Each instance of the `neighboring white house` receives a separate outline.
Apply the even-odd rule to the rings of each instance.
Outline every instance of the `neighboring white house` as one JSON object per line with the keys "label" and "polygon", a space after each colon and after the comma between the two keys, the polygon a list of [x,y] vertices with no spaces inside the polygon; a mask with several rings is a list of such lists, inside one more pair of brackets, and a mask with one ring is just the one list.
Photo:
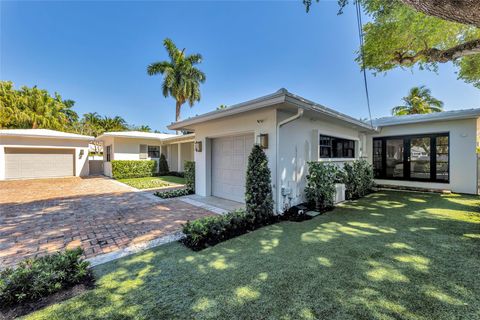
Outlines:
{"label": "neighboring white house", "polygon": [[280,212],[284,208],[304,201],[304,191],[309,161],[326,161],[338,163],[364,158],[374,163],[376,183],[437,189],[449,189],[455,192],[476,194],[478,189],[476,148],[479,125],[480,109],[439,113],[430,115],[391,117],[377,120],[373,126],[293,94],[282,88],[275,93],[219,110],[174,123],[168,127],[172,130],[187,130],[195,133],[196,193],[202,196],[211,195],[240,202],[244,202],[246,164],[249,153],[254,143],[264,144],[272,175],[272,184],[276,209]]}
{"label": "neighboring white house", "polygon": [[93,140],[94,137],[43,129],[0,129],[0,180],[13,179],[47,178],[54,177],[79,176],[85,176],[89,174],[88,151],[89,142]]}
{"label": "neighboring white house", "polygon": [[160,154],[164,154],[168,162],[170,171],[183,171],[184,161],[193,160],[193,147],[194,135],[178,135],[157,133],[134,131],[127,131],[123,132],[108,132],[101,135],[96,140],[102,142],[103,148],[104,174],[111,177],[112,175],[111,160],[156,160],[158,165]]}

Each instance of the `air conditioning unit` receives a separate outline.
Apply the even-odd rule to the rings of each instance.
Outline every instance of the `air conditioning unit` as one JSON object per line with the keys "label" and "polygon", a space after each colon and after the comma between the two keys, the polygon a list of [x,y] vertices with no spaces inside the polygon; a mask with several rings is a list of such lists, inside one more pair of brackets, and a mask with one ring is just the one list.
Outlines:
{"label": "air conditioning unit", "polygon": [[345,184],[335,184],[336,190],[334,202],[335,204],[340,203],[345,201]]}

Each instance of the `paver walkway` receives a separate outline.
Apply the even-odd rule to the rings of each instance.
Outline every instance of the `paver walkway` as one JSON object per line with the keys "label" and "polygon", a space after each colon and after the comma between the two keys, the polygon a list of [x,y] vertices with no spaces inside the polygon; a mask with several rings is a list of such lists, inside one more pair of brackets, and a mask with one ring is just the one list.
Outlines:
{"label": "paver walkway", "polygon": [[132,192],[130,188],[122,186],[107,178],[101,177],[85,178],[44,179],[40,180],[0,181],[0,267],[12,266],[22,259],[81,245],[87,258],[106,253],[160,237],[179,230],[186,221],[213,214],[212,212],[178,200],[161,201],[139,192]]}

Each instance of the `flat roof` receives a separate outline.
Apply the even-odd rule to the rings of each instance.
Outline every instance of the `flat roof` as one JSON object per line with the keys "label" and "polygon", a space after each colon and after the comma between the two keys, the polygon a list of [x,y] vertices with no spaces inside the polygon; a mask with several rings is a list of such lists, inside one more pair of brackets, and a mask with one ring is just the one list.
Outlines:
{"label": "flat roof", "polygon": [[448,111],[438,112],[427,114],[406,115],[400,116],[393,116],[378,118],[373,120],[374,126],[381,127],[408,124],[429,122],[436,121],[446,121],[466,119],[476,118],[480,118],[480,108],[475,109],[454,110]]}
{"label": "flat roof", "polygon": [[59,131],[47,129],[0,129],[0,136],[26,137],[39,138],[48,138],[63,139],[84,140],[88,140],[90,141],[96,139],[92,136],[89,136]]}
{"label": "flat roof", "polygon": [[97,139],[101,139],[103,137],[113,137],[134,138],[155,139],[164,139],[178,136],[174,134],[154,133],[150,132],[134,131],[122,131],[120,132],[106,132],[99,136]]}
{"label": "flat roof", "polygon": [[342,113],[309,100],[297,95],[291,93],[284,88],[280,88],[277,92],[230,106],[224,109],[216,110],[184,120],[173,123],[168,126],[169,129],[174,130],[185,128],[194,124],[221,118],[254,110],[286,102],[306,110],[311,110],[340,120],[367,130],[376,130],[369,124]]}

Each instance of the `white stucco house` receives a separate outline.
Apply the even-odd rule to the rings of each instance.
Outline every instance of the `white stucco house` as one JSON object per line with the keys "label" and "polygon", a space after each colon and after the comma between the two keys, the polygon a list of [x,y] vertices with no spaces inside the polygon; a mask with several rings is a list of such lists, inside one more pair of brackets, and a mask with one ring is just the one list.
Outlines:
{"label": "white stucco house", "polygon": [[184,168],[184,162],[193,160],[193,148],[194,134],[180,135],[157,133],[134,131],[126,131],[122,132],[109,132],[102,134],[96,140],[101,142],[103,146],[103,169],[106,176],[112,176],[111,160],[156,160],[158,165],[160,156],[163,152],[167,160],[170,171],[175,171],[182,172]]}
{"label": "white stucco house", "polygon": [[194,132],[195,147],[194,158],[196,165],[196,194],[203,196],[215,196],[240,202],[244,202],[245,176],[248,155],[254,143],[263,143],[269,161],[276,210],[281,212],[284,208],[304,201],[304,188],[306,184],[307,161],[328,161],[338,163],[364,158],[373,164],[376,182],[380,184],[435,189],[446,189],[454,192],[478,194],[476,147],[479,133],[480,109],[452,111],[433,114],[380,118],[371,125],[291,93],[282,88],[275,93],[171,124],[168,128],[172,130],[186,130]]}
{"label": "white stucco house", "polygon": [[13,179],[49,178],[54,177],[81,176],[85,176],[89,174],[88,150],[89,143],[94,137],[44,129],[0,129],[0,180]]}

